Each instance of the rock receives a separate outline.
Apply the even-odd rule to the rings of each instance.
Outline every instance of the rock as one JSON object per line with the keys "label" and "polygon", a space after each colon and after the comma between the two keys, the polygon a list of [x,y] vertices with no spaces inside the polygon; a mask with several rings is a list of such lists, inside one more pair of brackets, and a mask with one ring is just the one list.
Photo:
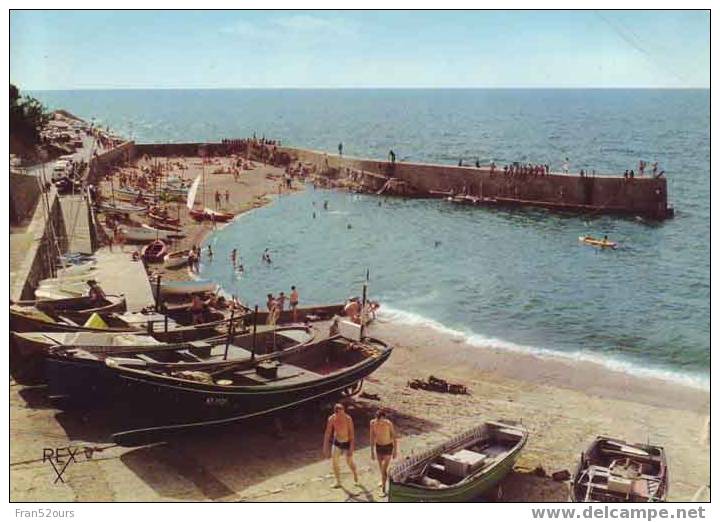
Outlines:
{"label": "rock", "polygon": [[533,470],[533,474],[536,476],[541,477],[545,477],[548,475],[547,474],[543,467],[539,465]]}
{"label": "rock", "polygon": [[570,472],[567,470],[563,470],[555,472],[552,475],[552,479],[559,482],[563,482],[569,480],[571,476]]}

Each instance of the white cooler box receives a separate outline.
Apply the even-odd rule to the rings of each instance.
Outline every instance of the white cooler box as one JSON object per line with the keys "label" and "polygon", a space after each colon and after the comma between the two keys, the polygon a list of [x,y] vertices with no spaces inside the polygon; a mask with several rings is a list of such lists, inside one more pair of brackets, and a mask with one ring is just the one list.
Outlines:
{"label": "white cooler box", "polygon": [[483,465],[487,459],[487,455],[466,449],[462,449],[452,454],[443,454],[442,457],[446,472],[455,476],[461,477],[465,477],[472,473]]}

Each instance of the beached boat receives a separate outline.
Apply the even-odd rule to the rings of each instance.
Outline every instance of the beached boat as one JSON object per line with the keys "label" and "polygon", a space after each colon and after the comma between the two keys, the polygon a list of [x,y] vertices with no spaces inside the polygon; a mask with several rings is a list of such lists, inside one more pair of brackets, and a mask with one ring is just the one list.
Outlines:
{"label": "beached boat", "polygon": [[512,469],[515,462],[528,439],[528,431],[520,425],[503,422],[486,422],[448,441],[419,454],[411,456],[391,467],[389,471],[389,500],[396,502],[468,502],[491,491]]}
{"label": "beached boat", "polygon": [[[212,281],[201,279],[189,281],[165,281],[161,280],[160,285],[160,297],[172,297],[187,296],[196,293],[213,293],[217,290],[218,285]],[[157,281],[151,278],[151,286],[154,294],[157,294]]]}
{"label": "beached boat", "polygon": [[232,220],[235,214],[221,212],[206,208],[202,210],[190,210],[189,213],[192,218],[196,221],[205,221],[226,222]]}
{"label": "beached boat", "polygon": [[[111,356],[121,356],[125,359],[134,358],[139,365],[143,361],[147,364],[164,365],[168,368],[197,369],[218,362],[216,357],[218,350],[213,346],[222,345],[227,341],[227,334],[220,334],[202,339],[202,343],[207,343],[209,356],[201,361],[194,360],[185,353],[188,344],[170,344],[164,343],[145,333],[87,332],[24,332],[11,334],[11,362],[13,367],[22,377],[23,382],[42,382],[45,378],[45,359],[52,350],[64,350],[65,346],[81,347],[85,357],[95,357],[100,362]],[[242,329],[231,338],[232,345],[229,349],[229,356],[223,363],[230,363],[236,360],[235,346],[252,348],[255,343],[255,353],[259,356],[272,351],[280,351],[293,346],[310,343],[314,338],[314,332],[308,328],[276,328],[260,327],[253,341],[246,330]],[[203,344],[197,343],[192,346],[198,350]]]}
{"label": "beached boat", "polygon": [[142,256],[145,261],[149,263],[162,262],[168,250],[168,246],[164,241],[160,240],[156,240],[142,248]]}
{"label": "beached boat", "polygon": [[99,203],[97,206],[98,210],[105,213],[122,214],[141,214],[147,212],[148,208],[147,206],[132,205],[126,204],[119,204]]}
{"label": "beached boat", "polygon": [[135,242],[149,242],[157,240],[157,239],[168,240],[171,234],[167,231],[162,230],[150,227],[144,227],[142,226],[138,227],[126,225],[120,225],[118,228],[121,234],[122,234],[126,241]]}
{"label": "beached boat", "polygon": [[160,341],[146,334],[102,331],[103,332],[48,332],[11,332],[10,345],[10,367],[16,379],[24,384],[43,382],[45,377],[44,369],[45,359],[51,348],[66,345],[86,346],[90,345],[125,346],[162,345]]}
{"label": "beached boat", "polygon": [[[314,321],[319,321],[331,319],[336,315],[341,315],[344,308],[344,304],[317,305],[297,308],[297,322]],[[293,322],[293,314],[292,310],[283,310],[280,314],[278,320],[278,324],[290,323]],[[269,315],[269,311],[258,311],[258,323],[262,324],[266,323]]]}
{"label": "beached boat", "polygon": [[71,276],[83,274],[87,274],[97,269],[95,260],[90,260],[79,264],[74,264],[59,268],[56,272],[58,278],[66,276]]}
{"label": "beached boat", "polygon": [[[67,319],[75,323],[83,323],[89,319],[94,313],[104,314],[102,313],[122,312],[126,310],[126,301],[124,296],[107,296],[107,299],[102,303],[97,304],[92,302],[89,296],[80,296],[76,297],[53,300],[38,300],[20,301],[11,303],[11,312],[31,314],[35,310],[41,312],[47,316],[60,317]],[[11,328],[17,332],[21,330],[15,330],[11,322]]]}
{"label": "beached boat", "polygon": [[158,213],[152,211],[148,213],[148,217],[152,220],[160,224],[178,226],[180,221],[179,218],[172,218],[168,217],[166,213],[164,214]]}
{"label": "beached boat", "polygon": [[164,257],[164,267],[168,269],[178,269],[188,264],[189,258],[189,250],[180,250],[182,251],[168,252]]}
{"label": "beached boat", "polygon": [[[210,365],[203,371],[166,370],[162,365],[147,364],[143,365],[117,357],[107,358],[103,367],[104,375],[96,380],[97,361],[89,362],[90,376],[97,386],[92,393],[80,383],[90,382],[78,376],[78,357],[67,363],[67,348],[48,357],[46,370],[51,395],[103,398],[102,405],[112,404],[132,409],[133,415],[119,416],[126,425],[126,429],[114,435],[114,441],[123,444],[134,444],[180,430],[224,424],[297,406],[312,401],[335,399],[343,394],[358,393],[363,379],[380,367],[391,356],[392,348],[377,339],[367,338],[359,342],[336,336],[322,341],[253,358],[247,349],[238,347],[234,356],[239,359],[235,364],[219,364],[216,371]],[[190,345],[187,349],[188,357],[207,358],[207,347],[194,348]],[[64,364],[72,364],[74,378],[66,378]],[[224,344],[215,348],[224,355]]]}
{"label": "beached boat", "polygon": [[180,228],[168,225],[153,226],[146,224],[142,224],[141,227],[154,232],[162,232],[166,234],[168,238],[180,238],[185,237],[185,233]]}
{"label": "beached boat", "polygon": [[600,436],[582,454],[573,478],[570,497],[573,502],[646,502],[665,501],[668,493],[668,472],[665,452],[662,447],[648,444],[628,443],[623,440]]}
{"label": "beached boat", "polygon": [[598,239],[591,236],[579,236],[579,241],[585,244],[596,247],[601,248],[609,248],[613,249],[617,248],[618,244],[614,242],[604,239]]}

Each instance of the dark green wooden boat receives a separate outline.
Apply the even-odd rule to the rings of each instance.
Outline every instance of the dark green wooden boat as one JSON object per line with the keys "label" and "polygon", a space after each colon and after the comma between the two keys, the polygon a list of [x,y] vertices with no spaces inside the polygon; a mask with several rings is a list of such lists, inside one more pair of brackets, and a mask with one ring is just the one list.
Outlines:
{"label": "dark green wooden boat", "polygon": [[486,422],[418,455],[412,456],[393,466],[390,470],[389,500],[393,502],[467,502],[475,499],[491,490],[511,471],[520,452],[527,443],[528,431],[523,426],[502,422]]}

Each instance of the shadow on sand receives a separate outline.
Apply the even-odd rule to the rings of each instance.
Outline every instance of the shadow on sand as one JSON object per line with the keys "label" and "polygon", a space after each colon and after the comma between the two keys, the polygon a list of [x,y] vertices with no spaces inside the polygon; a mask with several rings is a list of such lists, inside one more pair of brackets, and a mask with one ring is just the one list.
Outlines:
{"label": "shadow on sand", "polygon": [[[332,405],[294,409],[276,417],[251,419],[220,428],[194,431],[176,435],[162,443],[137,448],[122,455],[121,461],[161,497],[188,500],[222,500],[237,496],[243,490],[253,485],[324,460],[322,453],[322,444],[325,422]],[[368,447],[368,425],[378,407],[363,400],[347,403],[347,410],[355,421],[357,439],[356,450]],[[438,424],[415,417],[388,411],[399,430],[430,431],[440,428]],[[374,501],[374,496],[361,485],[357,491],[346,490],[348,501]],[[228,477],[226,482],[217,477]]]}

